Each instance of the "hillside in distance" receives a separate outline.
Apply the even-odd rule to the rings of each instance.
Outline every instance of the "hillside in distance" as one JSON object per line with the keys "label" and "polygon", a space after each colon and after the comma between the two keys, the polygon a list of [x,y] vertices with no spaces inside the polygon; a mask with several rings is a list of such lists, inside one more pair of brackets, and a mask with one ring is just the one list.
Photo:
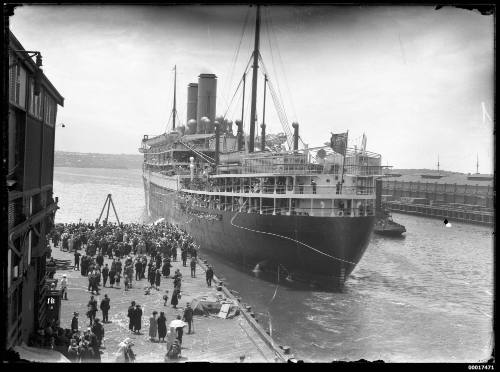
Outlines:
{"label": "hillside in distance", "polygon": [[110,154],[88,153],[67,152],[61,151],[55,151],[54,164],[55,167],[93,168],[133,169],[141,169],[143,160],[143,155],[139,154]]}

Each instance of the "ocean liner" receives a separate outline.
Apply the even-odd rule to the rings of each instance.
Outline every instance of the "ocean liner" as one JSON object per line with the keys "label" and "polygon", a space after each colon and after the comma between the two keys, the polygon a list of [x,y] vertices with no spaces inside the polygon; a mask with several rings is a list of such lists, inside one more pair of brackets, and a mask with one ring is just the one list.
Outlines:
{"label": "ocean liner", "polygon": [[[198,83],[188,84],[186,125],[176,125],[176,78],[174,82],[174,102],[172,112],[172,129],[159,135],[143,137],[139,151],[144,154],[143,173],[146,208],[152,218],[163,218],[190,233],[203,250],[210,250],[238,263],[252,267],[257,265],[272,270],[285,271],[289,277],[311,281],[327,286],[341,287],[366,250],[375,222],[375,179],[381,175],[381,155],[366,151],[366,142],[358,149],[348,148],[348,133],[331,134],[330,142],[318,147],[299,146],[299,125],[292,123],[293,134],[286,120],[281,121],[285,132],[278,135],[266,134],[265,113],[265,94],[269,90],[274,101],[276,95],[259,50],[261,11],[257,5],[254,50],[238,87],[244,97],[246,76],[249,64],[253,61],[250,114],[249,133],[244,133],[244,99],[242,105],[241,120],[235,120],[237,134],[233,134],[233,122],[223,116],[215,117],[217,77],[213,74],[199,74]],[[259,66],[263,74],[264,95],[260,136],[256,136],[256,100]]]}

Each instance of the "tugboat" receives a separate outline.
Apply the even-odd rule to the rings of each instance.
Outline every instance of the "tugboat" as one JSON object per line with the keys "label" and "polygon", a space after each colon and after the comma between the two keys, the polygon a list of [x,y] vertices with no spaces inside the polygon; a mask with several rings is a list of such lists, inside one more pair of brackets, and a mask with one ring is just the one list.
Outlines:
{"label": "tugboat", "polygon": [[404,226],[393,221],[392,216],[387,210],[384,210],[377,214],[377,219],[374,227],[374,231],[376,234],[388,236],[400,236],[407,231]]}

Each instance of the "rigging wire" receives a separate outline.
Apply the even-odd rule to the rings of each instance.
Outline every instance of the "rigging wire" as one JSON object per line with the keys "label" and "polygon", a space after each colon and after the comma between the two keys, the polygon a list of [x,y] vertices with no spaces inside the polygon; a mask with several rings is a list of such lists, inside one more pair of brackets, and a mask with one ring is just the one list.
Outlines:
{"label": "rigging wire", "polygon": [[290,149],[292,148],[292,143],[293,143],[291,130],[285,113],[281,103],[277,95],[273,85],[272,81],[269,77],[268,71],[263,60],[262,56],[260,54],[260,61],[265,74],[268,76],[268,86],[279,118],[287,137],[287,142]]}
{"label": "rigging wire", "polygon": [[[237,50],[236,51],[232,61],[232,66],[230,76],[228,81],[226,82],[224,92],[229,92],[233,78],[237,60],[239,55],[239,53],[243,40],[249,16],[250,11],[250,7],[246,13],[241,35]],[[224,99],[227,105],[227,93],[225,95],[225,99]]]}
{"label": "rigging wire", "polygon": [[238,85],[229,104],[223,117],[225,119],[230,108],[230,106],[234,99],[243,81],[243,77],[248,71],[251,60],[252,62],[252,57],[250,57],[248,61],[247,65]]}
{"label": "rigging wire", "polygon": [[[269,30],[273,28],[272,27],[271,21],[269,16],[267,17],[266,18],[266,22],[268,41],[270,49],[271,55],[271,60],[274,73],[274,76],[276,76],[276,79],[279,79],[279,75],[278,75],[276,66],[277,64],[275,63],[273,49],[271,41],[271,36],[269,36],[273,33]],[[283,96],[282,96],[279,84],[277,86],[277,90],[278,96],[281,102],[284,103]],[[288,123],[288,119],[285,112],[285,118],[287,118]]]}
{"label": "rigging wire", "polygon": [[271,26],[271,30],[275,40],[276,48],[278,53],[278,57],[280,62],[284,78],[286,87],[289,95],[290,101],[294,115],[294,116],[297,121],[297,117],[294,104],[292,98],[291,92],[290,91],[285,69],[281,56],[280,50],[279,48],[279,44],[276,33],[273,26],[271,17],[269,17],[269,21]]}

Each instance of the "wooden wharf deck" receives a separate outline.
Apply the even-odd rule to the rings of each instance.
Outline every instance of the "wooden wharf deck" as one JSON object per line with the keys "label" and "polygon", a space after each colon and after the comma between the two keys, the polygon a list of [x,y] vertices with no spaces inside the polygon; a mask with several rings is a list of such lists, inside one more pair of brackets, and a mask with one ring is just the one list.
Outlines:
{"label": "wooden wharf deck", "polygon": [[[132,282],[133,288],[125,292],[122,278],[119,288],[100,287],[100,295],[95,297],[99,304],[105,293],[111,299],[109,315],[110,323],[104,325],[105,332],[103,353],[101,357],[102,362],[114,362],[119,343],[127,337],[131,338],[134,344],[133,349],[137,356],[136,362],[163,362],[166,351],[166,343],[151,342],[148,335],[149,321],[153,311],[164,311],[167,318],[167,325],[178,315],[182,316],[186,303],[199,296],[213,296],[217,293],[223,293],[226,298],[236,299],[224,285],[217,291],[219,281],[216,277],[210,289],[206,284],[204,266],[201,261],[197,267],[196,278],[191,278],[189,265],[183,268],[181,260],[172,263],[171,274],[179,267],[182,274],[182,296],[176,310],[169,304],[164,306],[162,297],[167,288],[172,295],[173,289],[173,279],[162,277],[159,292],[153,289],[149,295],[145,295],[144,287],[148,284],[146,279]],[[272,362],[283,362],[293,356],[287,355],[277,346],[240,303],[240,314],[230,319],[222,319],[215,315],[194,317],[194,334],[187,335],[187,326],[183,337],[181,362],[240,362],[243,355],[245,362],[267,363]],[[88,278],[81,275],[80,271],[73,270],[74,254],[62,251],[58,248],[52,248],[52,255],[57,261],[67,263],[57,270],[54,278],[61,278],[64,273],[69,279],[68,300],[62,300],[60,325],[64,328],[70,328],[73,312],[79,312],[79,330],[85,329],[90,323],[86,316],[87,306],[91,293],[87,291],[88,285]],[[132,300],[141,305],[143,311],[141,335],[134,335],[128,329],[127,309]],[[105,257],[105,262],[110,266],[112,261]],[[102,314],[99,310],[97,315],[102,321]]]}

